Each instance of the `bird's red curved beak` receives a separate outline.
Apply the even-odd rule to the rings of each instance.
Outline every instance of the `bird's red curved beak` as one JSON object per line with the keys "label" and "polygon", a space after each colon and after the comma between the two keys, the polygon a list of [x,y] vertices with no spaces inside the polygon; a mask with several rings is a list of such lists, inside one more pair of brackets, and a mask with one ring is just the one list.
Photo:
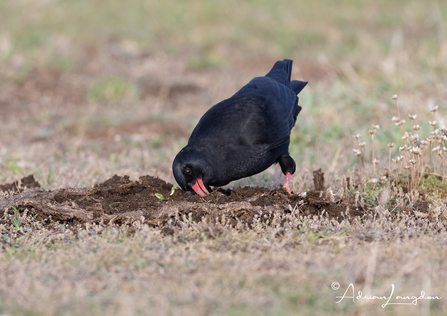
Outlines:
{"label": "bird's red curved beak", "polygon": [[203,183],[202,179],[198,179],[194,185],[193,184],[192,188],[195,192],[201,196],[205,196],[210,194]]}

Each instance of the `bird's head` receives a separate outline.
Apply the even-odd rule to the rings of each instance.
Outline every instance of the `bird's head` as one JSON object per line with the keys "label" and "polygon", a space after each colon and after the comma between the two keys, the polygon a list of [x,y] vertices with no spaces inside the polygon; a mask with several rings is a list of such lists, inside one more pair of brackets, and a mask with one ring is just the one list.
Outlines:
{"label": "bird's head", "polygon": [[199,152],[190,147],[187,146],[178,153],[173,162],[173,173],[177,182],[183,190],[188,191],[193,190],[201,196],[207,195],[211,192],[208,182],[211,176],[211,166],[203,155]]}

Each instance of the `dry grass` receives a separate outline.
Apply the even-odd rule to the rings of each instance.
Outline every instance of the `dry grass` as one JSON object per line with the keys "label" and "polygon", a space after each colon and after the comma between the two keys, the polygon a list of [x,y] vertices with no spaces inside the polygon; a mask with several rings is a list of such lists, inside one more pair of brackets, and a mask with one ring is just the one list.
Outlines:
{"label": "dry grass", "polygon": [[[389,302],[399,302],[396,296],[419,296],[422,290],[432,296],[444,296],[446,275],[445,224],[405,217],[394,223],[384,219],[340,223],[321,218],[311,218],[287,215],[268,226],[256,225],[252,230],[241,226],[234,228],[219,224],[184,222],[175,229],[174,235],[165,235],[163,230],[137,225],[133,228],[92,226],[67,228],[63,226],[45,229],[31,219],[24,218],[24,226],[30,225],[39,228],[18,238],[14,238],[14,231],[1,226],[3,250],[0,254],[0,291],[2,299],[0,310],[5,314],[79,315],[114,314],[119,315],[152,314],[167,315],[278,314],[314,315],[317,309],[319,315],[343,315],[350,314],[375,315],[382,313],[413,315],[420,314],[442,315],[446,312],[443,300],[429,301],[420,300],[416,306],[380,306],[386,301],[350,300],[346,299],[339,304],[335,303],[350,283],[366,295],[390,296],[391,284],[395,284],[394,298]],[[341,288],[335,292],[330,286],[334,282],[340,282]]]}
{"label": "dry grass", "polygon": [[[46,189],[91,186],[113,176],[128,174],[133,180],[146,173],[174,183],[170,165],[176,153],[184,146],[192,128],[209,106],[231,95],[253,76],[266,73],[276,59],[294,58],[294,78],[311,81],[299,97],[303,108],[292,136],[291,155],[296,158],[299,171],[292,179],[292,189],[300,192],[312,186],[312,170],[322,167],[329,187],[339,191],[346,176],[355,179],[353,149],[357,144],[354,134],[366,135],[374,122],[382,128],[376,132],[375,155],[381,161],[376,170],[382,175],[388,167],[389,143],[394,141],[393,158],[402,134],[390,119],[397,113],[391,97],[398,93],[401,113],[417,115],[422,135],[429,134],[430,107],[440,105],[436,116],[439,126],[446,125],[447,6],[443,1],[369,1],[315,2],[290,0],[277,2],[190,1],[187,6],[182,0],[154,1],[74,1],[24,1],[0,2],[0,183],[10,182],[32,172]],[[378,195],[382,187],[363,184],[358,193],[376,208],[376,217],[351,222],[331,222],[324,218],[304,218],[296,213],[287,215],[281,224],[258,225],[253,229],[187,222],[173,228],[175,233],[141,225],[104,227],[93,225],[73,228],[40,223],[22,214],[19,232],[10,225],[0,226],[0,313],[7,315],[139,315],[238,315],[242,314],[309,315],[445,315],[447,311],[445,199],[428,182],[431,220],[424,214],[392,216]],[[439,295],[442,300],[421,301],[415,306],[381,306],[382,301],[360,300],[334,303],[351,282],[365,294],[389,295],[393,283],[396,295]],[[274,167],[260,175],[234,183],[278,187],[282,180],[279,169]],[[331,289],[332,281],[342,284],[338,292]],[[373,156],[369,148],[364,155]]]}

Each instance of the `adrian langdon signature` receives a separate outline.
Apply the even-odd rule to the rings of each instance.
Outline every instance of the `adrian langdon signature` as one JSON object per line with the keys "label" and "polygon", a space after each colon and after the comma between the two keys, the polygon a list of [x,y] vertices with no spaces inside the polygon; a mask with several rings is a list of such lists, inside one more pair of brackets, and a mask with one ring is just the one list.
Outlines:
{"label": "adrian langdon signature", "polygon": [[[345,299],[352,299],[354,303],[356,299],[357,300],[385,300],[386,302],[380,306],[384,308],[389,305],[417,305],[419,300],[439,300],[443,297],[436,296],[432,296],[426,295],[425,291],[421,291],[421,293],[419,296],[415,295],[407,296],[393,296],[395,289],[394,284],[391,284],[391,292],[389,296],[364,295],[362,291],[358,291],[358,295],[356,296],[354,295],[355,291],[353,283],[351,283],[346,289],[342,296],[335,296],[340,299],[335,303],[339,303]],[[340,287],[337,281],[332,284],[331,287],[335,290]],[[348,295],[350,294],[349,290],[352,289],[352,295]],[[339,287],[333,285],[335,283]]]}

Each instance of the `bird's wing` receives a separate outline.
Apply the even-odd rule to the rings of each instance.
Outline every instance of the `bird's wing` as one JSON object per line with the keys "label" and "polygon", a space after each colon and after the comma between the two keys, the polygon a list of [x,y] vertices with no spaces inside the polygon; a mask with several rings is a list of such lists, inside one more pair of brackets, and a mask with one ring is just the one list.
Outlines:
{"label": "bird's wing", "polygon": [[215,185],[225,185],[220,179],[236,179],[256,174],[269,167],[279,156],[275,154],[282,145],[288,145],[288,136],[283,137],[283,132],[275,121],[277,117],[269,114],[265,109],[267,105],[265,98],[255,95],[236,95],[215,105],[206,112],[196,126],[188,142],[188,146],[193,146],[197,151],[205,153],[209,160],[217,164]]}
{"label": "bird's wing", "polygon": [[273,121],[281,135],[281,137],[287,137],[295,124],[296,118],[302,108],[298,106],[298,98],[294,91],[290,87],[278,82],[278,81],[269,77],[256,77],[240,90],[238,91],[236,95],[249,95],[249,94],[261,96],[265,98],[265,111],[271,116]]}
{"label": "bird's wing", "polygon": [[267,127],[272,123],[264,109],[266,101],[264,97],[253,95],[237,95],[220,102],[209,109],[202,117],[191,134],[189,142],[203,142],[203,139],[211,140],[214,139],[219,143],[233,143],[242,142],[246,144],[252,144],[261,143],[267,140]]}
{"label": "bird's wing", "polygon": [[271,97],[267,98],[257,95],[251,94],[243,95],[237,94],[232,97],[217,104],[208,110],[201,119],[190,136],[189,144],[193,143],[197,146],[202,146],[199,144],[219,144],[231,151],[237,148],[249,148],[252,154],[260,155],[264,152],[273,150],[286,144],[288,144],[290,131],[293,126],[294,122],[289,113],[285,114],[288,110],[286,106],[276,98]]}

